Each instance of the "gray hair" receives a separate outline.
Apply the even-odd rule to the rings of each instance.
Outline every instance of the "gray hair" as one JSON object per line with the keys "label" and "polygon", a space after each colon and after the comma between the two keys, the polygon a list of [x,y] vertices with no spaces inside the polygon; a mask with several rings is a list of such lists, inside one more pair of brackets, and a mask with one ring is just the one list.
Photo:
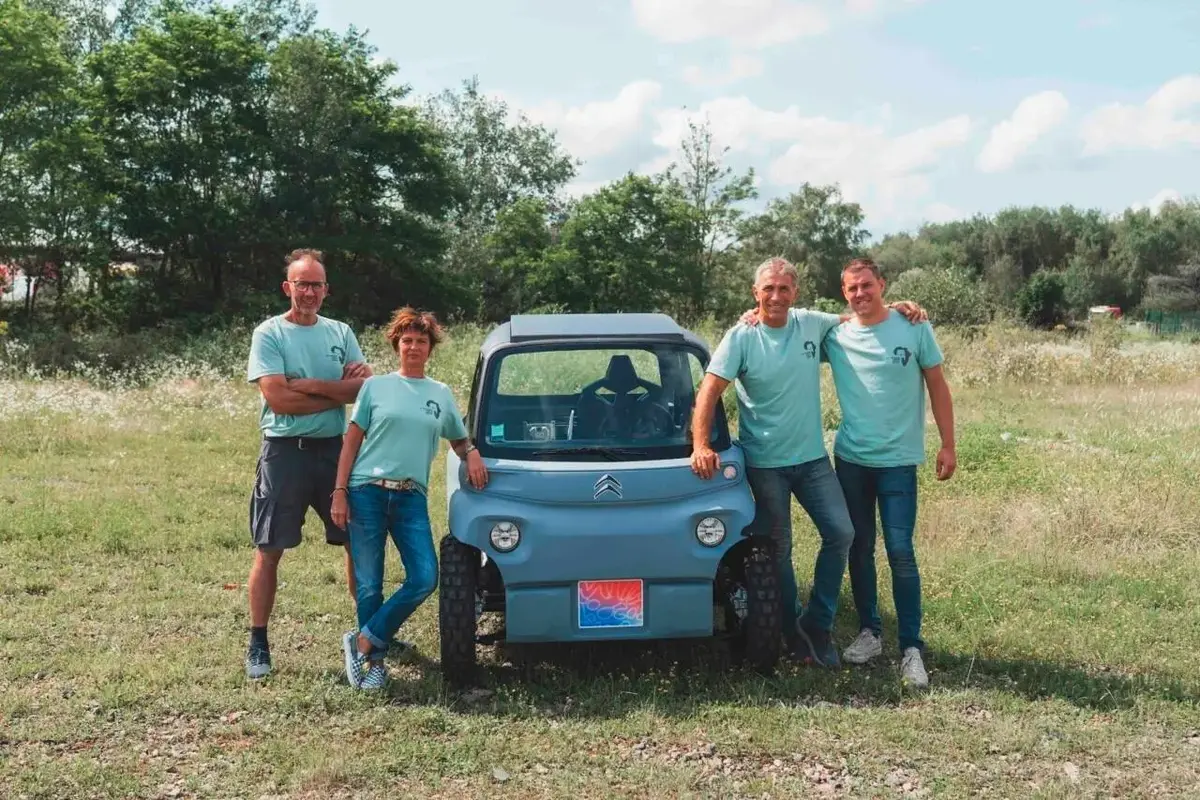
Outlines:
{"label": "gray hair", "polygon": [[754,273],[754,284],[757,285],[762,276],[768,273],[775,272],[781,272],[790,277],[794,286],[799,286],[799,274],[797,268],[789,261],[781,257],[772,257],[758,265]]}

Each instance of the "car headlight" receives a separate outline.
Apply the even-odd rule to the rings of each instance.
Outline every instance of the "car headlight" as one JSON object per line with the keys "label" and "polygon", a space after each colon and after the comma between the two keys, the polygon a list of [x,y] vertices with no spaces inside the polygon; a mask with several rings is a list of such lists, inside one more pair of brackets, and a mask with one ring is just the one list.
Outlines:
{"label": "car headlight", "polygon": [[697,525],[695,533],[696,537],[700,543],[706,546],[714,547],[720,544],[724,539],[726,535],[726,528],[724,524],[720,519],[713,517],[709,517],[701,520]]}
{"label": "car headlight", "polygon": [[501,521],[493,525],[490,532],[490,540],[493,547],[500,552],[509,552],[516,548],[520,541],[520,531],[518,526],[510,521]]}

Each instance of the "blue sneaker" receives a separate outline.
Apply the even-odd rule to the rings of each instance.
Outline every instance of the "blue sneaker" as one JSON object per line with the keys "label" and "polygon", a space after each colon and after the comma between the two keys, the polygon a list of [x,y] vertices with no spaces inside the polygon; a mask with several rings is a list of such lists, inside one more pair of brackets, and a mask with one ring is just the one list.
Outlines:
{"label": "blue sneaker", "polygon": [[259,680],[267,676],[271,670],[271,658],[268,648],[252,643],[249,648],[245,660],[245,668],[248,679]]}
{"label": "blue sneaker", "polygon": [[790,649],[791,658],[802,663],[832,668],[841,667],[840,656],[829,632],[817,629],[811,629],[802,622],[797,625],[797,634]]}

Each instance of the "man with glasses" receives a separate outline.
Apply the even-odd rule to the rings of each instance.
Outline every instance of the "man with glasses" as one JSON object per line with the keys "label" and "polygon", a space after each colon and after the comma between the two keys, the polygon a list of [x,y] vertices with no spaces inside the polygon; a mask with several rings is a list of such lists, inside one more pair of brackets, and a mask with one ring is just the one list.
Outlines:
{"label": "man with glasses", "polygon": [[278,566],[284,551],[300,545],[307,509],[314,509],[324,524],[326,543],[345,547],[346,572],[351,596],[356,595],[347,533],[332,522],[331,499],[345,424],[345,405],[354,403],[364,380],[372,374],[352,330],[347,324],[318,315],[329,289],[320,251],[299,249],[288,255],[283,292],[290,300],[290,309],[261,323],[253,332],[247,377],[261,392],[260,428],[263,436],[249,511],[250,534],[257,551],[248,581],[251,633],[245,665],[248,678],[264,678],[272,669],[266,629],[276,596]]}

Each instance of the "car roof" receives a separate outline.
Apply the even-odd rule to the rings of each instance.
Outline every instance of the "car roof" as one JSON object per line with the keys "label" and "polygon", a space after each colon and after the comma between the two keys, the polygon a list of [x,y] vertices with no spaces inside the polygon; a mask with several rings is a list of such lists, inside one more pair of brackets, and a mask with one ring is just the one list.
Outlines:
{"label": "car roof", "polygon": [[707,354],[708,348],[704,341],[680,326],[669,315],[660,313],[585,313],[525,314],[515,315],[491,331],[481,348],[485,356],[505,344],[532,343],[540,341],[628,339],[684,343],[701,347]]}

